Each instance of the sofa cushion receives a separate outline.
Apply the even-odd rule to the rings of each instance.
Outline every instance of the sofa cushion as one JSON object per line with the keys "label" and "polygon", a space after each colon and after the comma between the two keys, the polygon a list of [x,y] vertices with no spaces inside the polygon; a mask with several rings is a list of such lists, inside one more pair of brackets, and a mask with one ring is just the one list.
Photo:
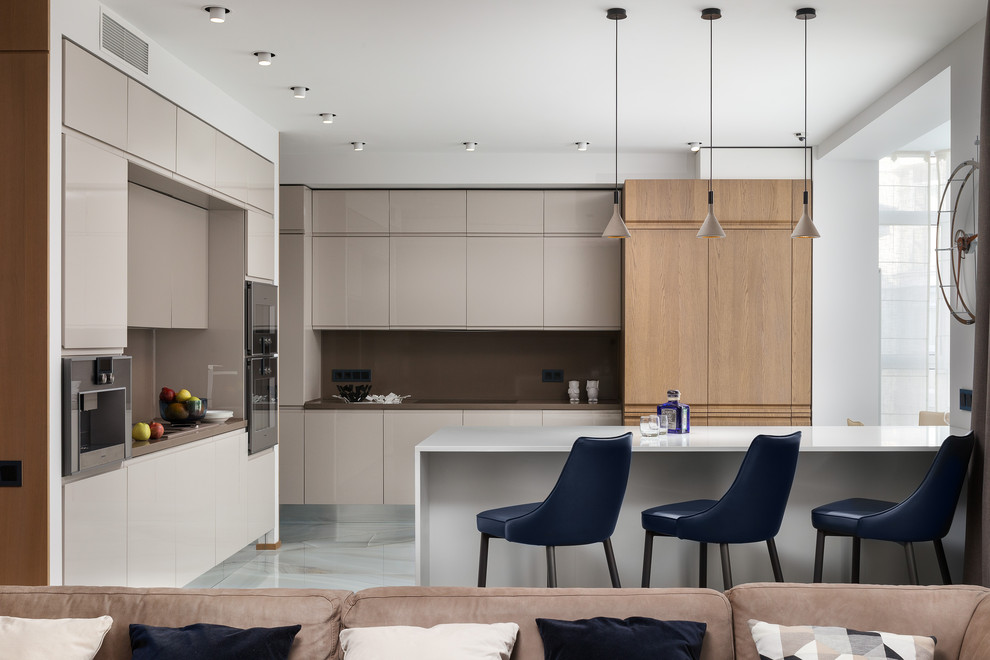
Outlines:
{"label": "sofa cushion", "polygon": [[758,660],[759,656],[747,622],[752,619],[791,626],[802,625],[835,626],[860,630],[877,630],[900,634],[932,636],[937,639],[935,660],[957,659],[968,623],[977,605],[990,591],[982,587],[966,586],[922,586],[838,584],[751,583],[732,588],[726,594],[731,603],[737,660]]}
{"label": "sofa cushion", "polygon": [[91,618],[40,618],[36,619],[6,616],[0,616],[0,656],[14,658],[21,660],[46,660],[50,658],[59,658],[63,660],[92,660],[102,645],[106,634],[113,622],[110,616],[102,616]]}
{"label": "sofa cushion", "polygon": [[902,635],[878,631],[859,631],[840,627],[820,626],[784,626],[750,619],[752,635],[761,660],[786,660],[790,658],[800,658],[804,660],[831,660],[835,658],[850,660],[859,660],[895,658],[899,660],[933,660],[936,641],[933,637]]}
{"label": "sofa cushion", "polygon": [[178,628],[153,626],[131,623],[129,629],[133,654],[131,660],[240,660],[245,657],[254,660],[287,660],[294,638],[300,629],[299,625],[270,628],[256,627],[244,629],[221,625],[200,623]]}
{"label": "sofa cushion", "polygon": [[654,660],[659,657],[668,660],[699,660],[706,628],[706,623],[687,621],[662,621],[647,617],[631,617],[624,619],[609,617],[596,617],[572,621],[537,618],[537,626],[542,639],[546,660],[598,660],[602,658],[621,658],[625,660]]}
{"label": "sofa cushion", "polygon": [[722,593],[713,590],[692,588],[650,589],[579,589],[440,587],[381,587],[363,590],[350,596],[344,604],[341,621],[344,628],[393,625],[429,627],[441,623],[476,623],[516,622],[520,628],[512,660],[544,660],[543,647],[536,623],[536,617],[570,620],[603,616],[621,618],[642,616],[665,620],[703,621],[707,626],[701,660],[724,660],[733,656],[732,635],[732,619],[728,601]]}
{"label": "sofa cushion", "polygon": [[273,627],[299,624],[303,627],[295,639],[290,660],[330,659],[337,658],[340,604],[350,592],[325,590],[264,589],[252,590],[101,587],[44,587],[0,586],[0,615],[37,618],[92,617],[108,614],[115,620],[95,660],[130,660],[131,650],[128,627],[131,622],[158,626],[179,627],[197,623],[212,623],[242,628],[261,626]]}
{"label": "sofa cushion", "polygon": [[990,592],[977,606],[970,621],[965,634],[959,656],[959,660],[984,660],[990,657]]}
{"label": "sofa cushion", "polygon": [[497,623],[489,624],[467,623],[462,624],[450,623],[427,628],[411,626],[389,626],[347,629],[341,632],[340,640],[345,660],[380,660],[386,658],[403,658],[409,660],[509,660],[518,633],[518,625],[514,623]]}

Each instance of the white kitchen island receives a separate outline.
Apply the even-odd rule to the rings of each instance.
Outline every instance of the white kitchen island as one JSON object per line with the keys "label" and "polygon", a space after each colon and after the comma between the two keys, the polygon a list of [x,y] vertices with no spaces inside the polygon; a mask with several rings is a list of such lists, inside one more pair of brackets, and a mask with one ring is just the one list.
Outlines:
{"label": "white kitchen island", "polygon": [[[482,427],[441,429],[416,446],[416,538],[417,584],[441,586],[477,584],[479,537],[474,516],[484,509],[543,500],[551,490],[575,439],[580,436],[605,437],[633,432],[633,459],[623,507],[612,540],[623,587],[640,586],[645,536],[640,523],[640,511],[657,505],[698,498],[718,499],[730,485],[752,438],[759,433],[782,434],[802,430],[801,454],[785,517],[776,541],[786,581],[811,582],[815,547],[815,530],[811,527],[810,512],[815,506],[847,497],[865,497],[897,501],[909,495],[924,476],[941,442],[952,432],[948,427],[695,427],[690,434],[661,436],[656,446],[642,446],[638,428],[600,427]],[[492,539],[489,553],[488,586],[545,586],[545,549]],[[698,544],[659,536],[654,543],[652,586],[697,586]],[[602,545],[557,548],[558,586],[610,586]],[[863,582],[907,583],[903,549],[894,543],[864,541],[861,574]],[[736,583],[773,580],[765,543],[731,546],[732,573]],[[831,536],[826,542],[824,581],[848,581],[851,541]],[[953,577],[960,580],[964,527],[964,493],[945,546]],[[916,544],[921,583],[940,583],[936,560],[930,543]],[[721,588],[719,552],[709,552],[708,586]]]}

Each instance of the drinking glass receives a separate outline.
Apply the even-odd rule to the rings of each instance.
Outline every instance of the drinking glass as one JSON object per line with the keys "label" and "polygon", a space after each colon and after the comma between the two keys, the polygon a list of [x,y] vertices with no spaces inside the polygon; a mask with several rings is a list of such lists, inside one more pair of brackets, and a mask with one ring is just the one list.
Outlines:
{"label": "drinking glass", "polygon": [[656,438],[659,434],[659,419],[657,415],[652,414],[650,415],[645,415],[640,417],[640,423],[641,437],[645,439],[648,438]]}

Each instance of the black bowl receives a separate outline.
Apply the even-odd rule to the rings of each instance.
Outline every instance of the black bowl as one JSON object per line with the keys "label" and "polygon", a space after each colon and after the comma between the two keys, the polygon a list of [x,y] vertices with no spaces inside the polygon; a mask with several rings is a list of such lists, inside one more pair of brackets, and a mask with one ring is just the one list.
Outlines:
{"label": "black bowl", "polygon": [[354,385],[348,384],[346,385],[338,385],[338,391],[341,397],[350,402],[359,402],[364,400],[370,392],[371,388],[371,384]]}
{"label": "black bowl", "polygon": [[207,399],[196,399],[183,402],[175,402],[167,403],[159,400],[161,417],[165,420],[173,424],[188,424],[197,422],[202,420],[207,411]]}

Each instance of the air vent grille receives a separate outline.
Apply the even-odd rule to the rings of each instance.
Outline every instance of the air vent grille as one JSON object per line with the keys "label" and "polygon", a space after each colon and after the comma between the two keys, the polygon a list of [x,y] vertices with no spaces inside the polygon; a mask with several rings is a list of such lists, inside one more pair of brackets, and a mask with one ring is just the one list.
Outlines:
{"label": "air vent grille", "polygon": [[103,13],[101,34],[102,48],[127,62],[145,74],[149,72],[149,44],[105,13]]}

